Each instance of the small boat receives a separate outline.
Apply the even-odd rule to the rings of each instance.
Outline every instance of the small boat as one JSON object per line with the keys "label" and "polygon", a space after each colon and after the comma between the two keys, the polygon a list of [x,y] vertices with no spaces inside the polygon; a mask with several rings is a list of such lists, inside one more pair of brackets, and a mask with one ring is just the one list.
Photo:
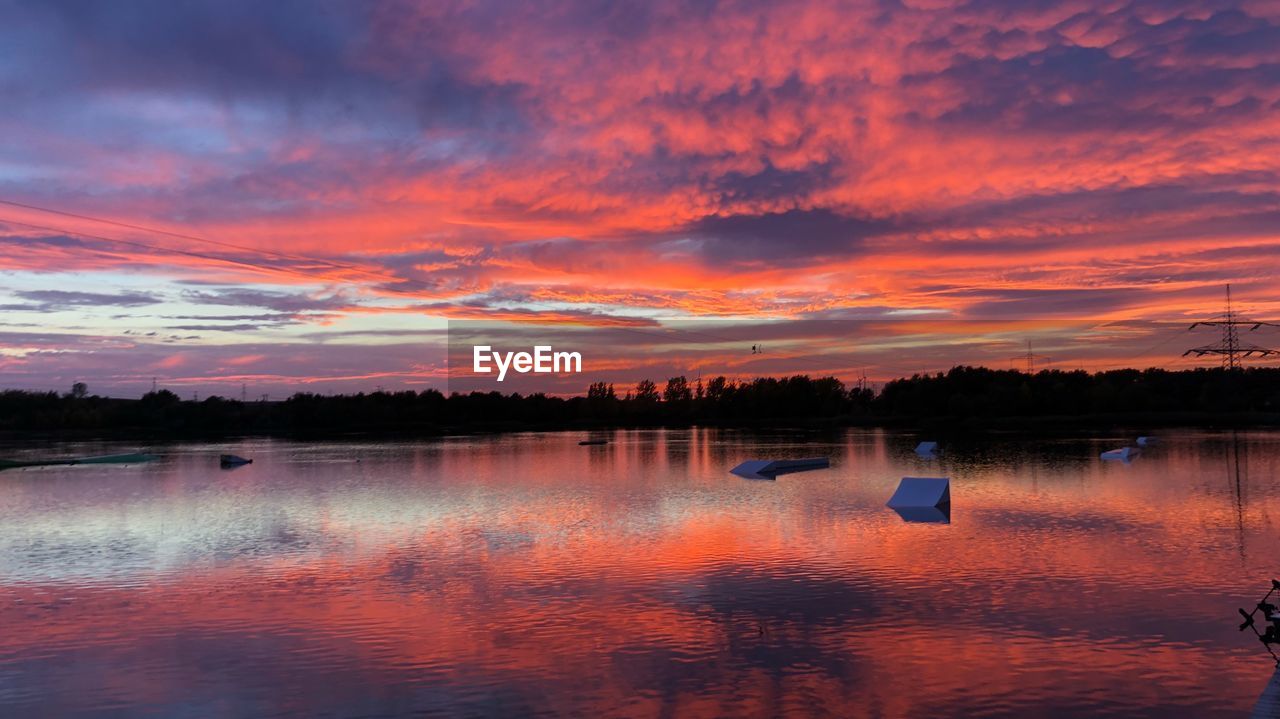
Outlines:
{"label": "small boat", "polygon": [[577,442],[579,446],[604,445],[608,444],[608,440],[602,439],[589,439]]}
{"label": "small boat", "polygon": [[1139,447],[1148,447],[1158,443],[1158,438],[1153,436],[1141,436],[1137,438],[1136,443]]}
{"label": "small boat", "polygon": [[0,460],[0,469],[63,465],[98,464],[131,464],[149,462],[159,458],[155,455],[140,453],[95,456],[76,458],[58,458],[31,460]]}
{"label": "small boat", "polygon": [[236,467],[251,464],[253,460],[230,454],[220,454],[220,465],[224,468]]}

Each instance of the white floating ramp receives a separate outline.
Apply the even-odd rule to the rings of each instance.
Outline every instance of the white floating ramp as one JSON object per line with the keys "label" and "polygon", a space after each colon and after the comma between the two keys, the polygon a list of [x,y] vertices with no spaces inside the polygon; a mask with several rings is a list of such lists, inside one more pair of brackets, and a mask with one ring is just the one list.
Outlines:
{"label": "white floating ramp", "polygon": [[887,506],[896,510],[918,508],[939,508],[950,505],[949,479],[934,477],[903,477],[896,491],[887,503]]}
{"label": "white floating ramp", "polygon": [[938,442],[934,441],[921,441],[915,449],[916,453],[922,456],[934,456],[940,452]]}
{"label": "white floating ramp", "polygon": [[917,477],[904,477],[887,504],[906,522],[942,523],[950,523],[950,498],[948,478]]}
{"label": "white floating ramp", "polygon": [[831,465],[828,457],[787,460],[749,460],[742,463],[730,470],[735,475],[750,479],[775,479],[776,475],[827,468]]}
{"label": "white floating ramp", "polygon": [[0,459],[0,470],[4,469],[58,465],[107,464],[131,464],[155,461],[159,456],[145,453],[123,454],[73,458],[35,459],[31,460],[8,460]]}
{"label": "white floating ramp", "polygon": [[1141,451],[1134,447],[1124,447],[1122,448],[1105,451],[1100,454],[1101,460],[1113,460],[1128,461],[1137,456]]}

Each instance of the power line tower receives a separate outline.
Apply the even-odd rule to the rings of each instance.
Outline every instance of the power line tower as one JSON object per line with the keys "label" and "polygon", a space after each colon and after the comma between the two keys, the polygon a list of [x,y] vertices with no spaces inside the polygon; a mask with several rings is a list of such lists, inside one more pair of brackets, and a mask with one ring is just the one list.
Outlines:
{"label": "power line tower", "polygon": [[1026,364],[1026,370],[1027,374],[1034,374],[1036,358],[1049,362],[1051,358],[1033,353],[1031,343],[1028,339],[1027,344],[1027,352],[1023,355],[1017,355],[1010,358],[1012,360],[1024,360]]}
{"label": "power line tower", "polygon": [[1194,355],[1199,358],[1208,355],[1221,355],[1223,369],[1236,370],[1241,369],[1241,360],[1253,356],[1263,357],[1272,356],[1280,356],[1280,351],[1246,343],[1240,343],[1238,327],[1249,326],[1249,332],[1254,331],[1263,326],[1280,327],[1280,324],[1252,320],[1240,317],[1233,308],[1229,283],[1226,287],[1226,304],[1224,313],[1216,316],[1212,319],[1193,323],[1189,329],[1194,329],[1199,326],[1219,327],[1221,331],[1220,343],[1188,349],[1182,356]]}

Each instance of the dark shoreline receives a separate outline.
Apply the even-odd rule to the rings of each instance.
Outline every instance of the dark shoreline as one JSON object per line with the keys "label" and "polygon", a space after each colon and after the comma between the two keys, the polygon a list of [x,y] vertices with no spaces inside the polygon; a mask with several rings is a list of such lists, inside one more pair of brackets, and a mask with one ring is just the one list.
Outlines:
{"label": "dark shoreline", "polygon": [[587,422],[539,423],[502,421],[447,425],[437,424],[406,426],[373,425],[356,428],[271,429],[249,432],[186,431],[174,428],[134,427],[50,430],[13,430],[0,432],[0,443],[27,441],[138,441],[231,440],[251,438],[274,438],[301,441],[322,441],[340,439],[403,439],[547,432],[608,432],[630,430],[708,428],[765,432],[821,432],[852,428],[900,430],[922,432],[941,437],[994,433],[1009,435],[1049,432],[1072,435],[1106,434],[1119,429],[1164,429],[1171,428],[1211,430],[1267,429],[1280,427],[1280,413],[1126,413],[1103,415],[1018,416],[974,418],[946,417],[842,417],[809,419],[784,418],[726,421],[683,421],[619,423]]}
{"label": "dark shoreline", "polygon": [[1280,368],[1166,370],[1042,371],[1035,374],[962,365],[946,372],[891,380],[878,393],[864,386],[847,387],[835,377],[759,377],[748,380],[668,378],[664,386],[646,379],[627,389],[596,381],[583,396],[480,392],[445,394],[435,390],[326,395],[300,393],[280,401],[238,401],[216,396],[186,401],[164,388],[135,400],[90,396],[80,383],[69,394],[0,390],[0,440],[79,439],[188,439],[259,436],[320,439],[336,437],[420,437],[538,431],[607,431],[612,429],[698,426],[759,430],[876,427],[912,429],[936,435],[1020,431],[1095,432],[1120,427],[1173,427],[1236,428],[1280,426]]}

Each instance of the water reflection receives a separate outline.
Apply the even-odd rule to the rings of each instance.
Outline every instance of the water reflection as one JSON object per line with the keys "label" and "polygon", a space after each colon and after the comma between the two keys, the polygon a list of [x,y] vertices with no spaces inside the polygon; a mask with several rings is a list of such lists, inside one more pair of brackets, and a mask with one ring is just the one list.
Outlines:
{"label": "water reflection", "polygon": [[[0,473],[0,642],[0,715],[374,716],[419,713],[445,715],[775,716],[790,713],[842,716],[1236,716],[1248,711],[1272,670],[1229,619],[1254,592],[1279,547],[1271,519],[1280,434],[1173,433],[1134,464],[1102,463],[1098,453],[1126,438],[955,438],[938,457],[919,457],[914,436],[876,432],[757,435],[697,430],[599,433],[609,444],[579,446],[582,434],[522,435],[408,443],[302,444],[270,441],[164,447],[160,463],[122,468],[65,467]],[[950,525],[908,523],[883,504],[904,475],[950,476],[956,513]],[[747,483],[727,473],[743,459],[831,456],[833,468]],[[255,458],[232,473],[218,469],[221,452]],[[106,445],[58,449],[109,452],[130,449]]]}
{"label": "water reflection", "polygon": [[1242,445],[1238,431],[1231,431],[1228,451],[1230,456],[1226,464],[1228,475],[1228,484],[1231,489],[1235,505],[1238,542],[1240,558],[1243,563],[1246,559],[1245,544],[1245,511],[1247,479],[1247,445],[1243,445],[1243,461],[1242,457]]}
{"label": "water reflection", "polygon": [[949,524],[951,520],[950,503],[937,507],[898,507],[892,508],[905,522],[926,523],[944,523]]}

